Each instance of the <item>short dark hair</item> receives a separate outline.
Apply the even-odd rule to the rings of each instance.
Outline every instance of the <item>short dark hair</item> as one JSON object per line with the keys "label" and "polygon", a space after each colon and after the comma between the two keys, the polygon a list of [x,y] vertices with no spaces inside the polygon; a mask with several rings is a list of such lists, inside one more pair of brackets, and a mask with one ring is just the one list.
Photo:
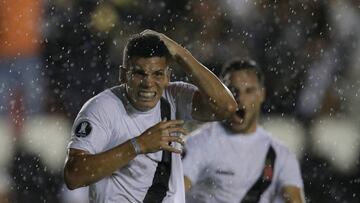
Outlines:
{"label": "short dark hair", "polygon": [[224,65],[222,68],[221,77],[224,78],[229,72],[234,71],[242,71],[240,70],[254,71],[260,84],[263,86],[264,86],[265,82],[265,78],[264,74],[262,70],[257,64],[254,60],[250,59],[235,58],[224,64]]}
{"label": "short dark hair", "polygon": [[123,66],[126,66],[129,60],[133,57],[146,57],[144,58],[151,57],[163,57],[170,58],[170,53],[167,47],[164,43],[158,36],[151,34],[144,35],[138,34],[136,34],[131,37],[128,41],[125,47],[123,57]]}

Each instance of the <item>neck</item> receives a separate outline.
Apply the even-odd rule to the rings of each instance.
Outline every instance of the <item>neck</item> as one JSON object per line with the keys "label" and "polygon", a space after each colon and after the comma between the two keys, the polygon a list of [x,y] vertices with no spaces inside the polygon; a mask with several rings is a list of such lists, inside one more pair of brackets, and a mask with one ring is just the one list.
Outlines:
{"label": "neck", "polygon": [[242,132],[241,133],[245,135],[250,135],[255,132],[256,132],[257,128],[257,122],[253,122],[249,127]]}
{"label": "neck", "polygon": [[250,125],[243,129],[236,129],[232,128],[228,122],[223,122],[224,127],[228,130],[234,134],[238,134],[237,135],[241,134],[243,136],[250,136],[255,132],[256,132],[258,124],[256,123],[258,122],[254,122]]}

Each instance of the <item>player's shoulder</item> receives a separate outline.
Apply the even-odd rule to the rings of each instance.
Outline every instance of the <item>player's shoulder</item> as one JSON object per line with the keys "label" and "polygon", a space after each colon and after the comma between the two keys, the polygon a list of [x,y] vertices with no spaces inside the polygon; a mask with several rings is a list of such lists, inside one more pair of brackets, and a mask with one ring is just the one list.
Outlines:
{"label": "player's shoulder", "polygon": [[199,127],[199,128],[190,133],[191,134],[187,136],[187,142],[192,142],[192,143],[196,142],[200,142],[204,145],[210,144],[213,143],[219,143],[217,142],[219,138],[219,137],[223,135],[223,133],[218,132],[221,131],[223,127],[221,125],[219,122],[207,122]]}
{"label": "player's shoulder", "polygon": [[115,109],[118,104],[118,100],[114,94],[112,93],[110,89],[106,89],[88,100],[83,106],[80,112],[95,112],[100,113],[102,112],[106,114],[112,112],[114,112],[114,107]]}
{"label": "player's shoulder", "polygon": [[261,127],[260,131],[268,141],[274,149],[277,155],[278,154],[280,156],[286,156],[293,153],[282,141],[276,138],[269,132],[262,128]]}

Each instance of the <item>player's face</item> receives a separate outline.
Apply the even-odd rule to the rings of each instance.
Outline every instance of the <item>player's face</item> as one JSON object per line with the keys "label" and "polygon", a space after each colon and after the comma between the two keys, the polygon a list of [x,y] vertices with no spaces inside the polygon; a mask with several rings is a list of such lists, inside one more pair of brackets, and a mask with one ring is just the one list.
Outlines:
{"label": "player's face", "polygon": [[169,74],[168,70],[167,61],[165,57],[153,57],[145,58],[139,57],[135,57],[130,59],[128,65],[126,75],[126,85],[127,95],[130,101],[135,108],[141,111],[147,111],[153,108],[161,98],[164,89],[169,83]]}
{"label": "player's face", "polygon": [[239,133],[250,133],[255,131],[257,124],[257,120],[259,116],[261,105],[264,100],[265,96],[265,90],[259,82],[255,72],[250,70],[242,70],[238,71],[233,71],[227,74],[225,78],[225,82],[233,94],[236,101],[238,105],[238,110],[231,118],[227,120],[227,124],[232,131]]}

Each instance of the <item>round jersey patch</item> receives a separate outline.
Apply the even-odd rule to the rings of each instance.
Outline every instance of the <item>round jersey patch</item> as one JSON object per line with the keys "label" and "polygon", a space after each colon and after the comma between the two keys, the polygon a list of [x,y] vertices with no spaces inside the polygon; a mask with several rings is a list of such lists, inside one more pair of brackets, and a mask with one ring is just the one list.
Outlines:
{"label": "round jersey patch", "polygon": [[78,137],[84,137],[88,136],[91,132],[92,128],[90,123],[87,121],[84,121],[80,122],[77,126],[75,130],[75,135]]}

